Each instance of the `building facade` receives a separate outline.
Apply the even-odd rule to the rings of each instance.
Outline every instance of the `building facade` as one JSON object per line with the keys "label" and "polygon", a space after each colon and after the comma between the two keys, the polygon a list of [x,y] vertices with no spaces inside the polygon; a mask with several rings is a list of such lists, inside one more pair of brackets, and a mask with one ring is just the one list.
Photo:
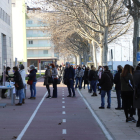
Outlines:
{"label": "building facade", "polygon": [[51,35],[47,32],[46,27],[47,29],[47,24],[42,23],[40,16],[36,16],[37,13],[38,15],[41,14],[36,12],[38,11],[34,8],[29,8],[28,6],[27,11],[26,27],[26,31],[27,47],[27,58],[28,66],[31,65],[35,65],[39,70],[39,62],[41,65],[41,70],[44,70],[45,65],[52,63],[56,64],[58,59],[59,55],[54,53],[54,46],[51,40]]}
{"label": "building facade", "polygon": [[12,20],[13,36],[13,58],[15,62],[15,58],[17,58],[17,62],[19,63],[23,63],[25,66],[26,69],[27,65],[27,55],[26,38],[26,7],[25,0],[12,0]]}
{"label": "building facade", "polygon": [[13,54],[12,37],[12,25],[11,21],[12,13],[11,7],[12,8],[11,4],[11,0],[0,0],[0,76],[3,68],[3,64],[4,65],[8,66],[13,67]]}

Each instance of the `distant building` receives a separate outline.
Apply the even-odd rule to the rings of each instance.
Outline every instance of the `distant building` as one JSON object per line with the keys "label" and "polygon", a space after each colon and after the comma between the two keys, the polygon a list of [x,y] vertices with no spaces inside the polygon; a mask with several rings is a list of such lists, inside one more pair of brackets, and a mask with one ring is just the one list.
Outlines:
{"label": "distant building", "polygon": [[59,55],[54,53],[54,47],[55,47],[51,40],[51,36],[47,31],[47,23],[42,23],[42,21],[41,16],[38,16],[36,15],[43,14],[38,12],[39,8],[33,8],[27,7],[27,11],[26,26],[26,30],[27,48],[27,56],[28,66],[31,65],[35,65],[39,70],[39,62],[41,65],[41,70],[44,70],[45,65],[52,63],[56,64],[58,59],[59,59]]}
{"label": "distant building", "polygon": [[13,36],[13,48],[14,62],[16,57],[17,59],[18,64],[21,63],[23,63],[27,68],[27,51],[26,34],[26,9],[25,0],[12,0],[12,20]]}
{"label": "distant building", "polygon": [[12,31],[11,16],[12,12],[11,7],[11,0],[0,0],[0,76],[3,68],[4,63],[7,66],[13,67],[13,54],[12,37]]}

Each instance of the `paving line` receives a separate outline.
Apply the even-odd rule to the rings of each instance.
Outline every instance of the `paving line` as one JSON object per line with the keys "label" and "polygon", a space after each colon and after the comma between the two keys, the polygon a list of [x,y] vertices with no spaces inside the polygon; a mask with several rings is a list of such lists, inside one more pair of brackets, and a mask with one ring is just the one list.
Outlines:
{"label": "paving line", "polygon": [[107,139],[109,140],[113,140],[112,136],[111,136],[103,124],[95,113],[92,109],[87,101],[83,96],[79,90],[78,88],[77,90],[84,101],[90,111],[97,122],[104,133]]}
{"label": "paving line", "polygon": [[61,98],[64,100],[66,98]]}
{"label": "paving line", "polygon": [[65,108],[65,106],[62,106],[62,108]]}
{"label": "paving line", "polygon": [[62,119],[62,122],[65,123],[66,123],[66,119]]}
{"label": "paving line", "polygon": [[67,134],[67,133],[66,129],[62,129],[62,134]]}
{"label": "paving line", "polygon": [[25,126],[21,132],[18,136],[16,140],[21,140],[21,139],[30,125],[37,113],[44,100],[48,93],[47,91],[38,105],[30,118]]}
{"label": "paving line", "polygon": [[62,103],[65,103],[65,101],[62,101]]}
{"label": "paving line", "polygon": [[62,96],[64,96],[63,94]]}
{"label": "paving line", "polygon": [[62,114],[66,114],[66,112],[64,111],[62,111]]}

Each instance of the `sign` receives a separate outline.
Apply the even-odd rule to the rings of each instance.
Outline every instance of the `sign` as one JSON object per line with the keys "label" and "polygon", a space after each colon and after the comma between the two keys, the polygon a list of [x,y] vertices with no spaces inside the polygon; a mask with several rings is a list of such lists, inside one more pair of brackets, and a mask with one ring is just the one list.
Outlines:
{"label": "sign", "polygon": [[137,52],[137,61],[140,61],[140,52]]}
{"label": "sign", "polygon": [[140,37],[137,37],[137,44],[138,52],[140,52]]}

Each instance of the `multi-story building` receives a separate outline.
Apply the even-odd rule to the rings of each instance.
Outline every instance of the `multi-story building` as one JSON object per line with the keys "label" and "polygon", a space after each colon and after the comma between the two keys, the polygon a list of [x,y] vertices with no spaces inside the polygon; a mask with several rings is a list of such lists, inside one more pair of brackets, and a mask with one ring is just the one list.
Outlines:
{"label": "multi-story building", "polygon": [[12,38],[12,33],[11,16],[12,13],[11,8],[11,0],[0,0],[0,74],[1,74],[3,66],[4,65],[8,66],[13,67],[13,53],[12,40],[11,42]]}
{"label": "multi-story building", "polygon": [[55,63],[56,65],[59,55],[54,53],[54,46],[51,40],[51,36],[47,31],[47,24],[42,23],[42,19],[40,17],[42,16],[36,16],[43,13],[37,13],[38,8],[31,8],[27,7],[27,13],[26,26],[26,30],[27,48],[27,60],[28,66],[31,65],[35,65],[39,70],[39,62],[41,65],[41,70],[44,70],[44,66],[50,63]]}
{"label": "multi-story building", "polygon": [[23,63],[25,66],[26,69],[27,65],[27,55],[26,38],[26,9],[25,0],[12,0],[12,20],[13,36],[13,49],[14,61],[16,57],[18,59],[16,59],[18,63]]}

